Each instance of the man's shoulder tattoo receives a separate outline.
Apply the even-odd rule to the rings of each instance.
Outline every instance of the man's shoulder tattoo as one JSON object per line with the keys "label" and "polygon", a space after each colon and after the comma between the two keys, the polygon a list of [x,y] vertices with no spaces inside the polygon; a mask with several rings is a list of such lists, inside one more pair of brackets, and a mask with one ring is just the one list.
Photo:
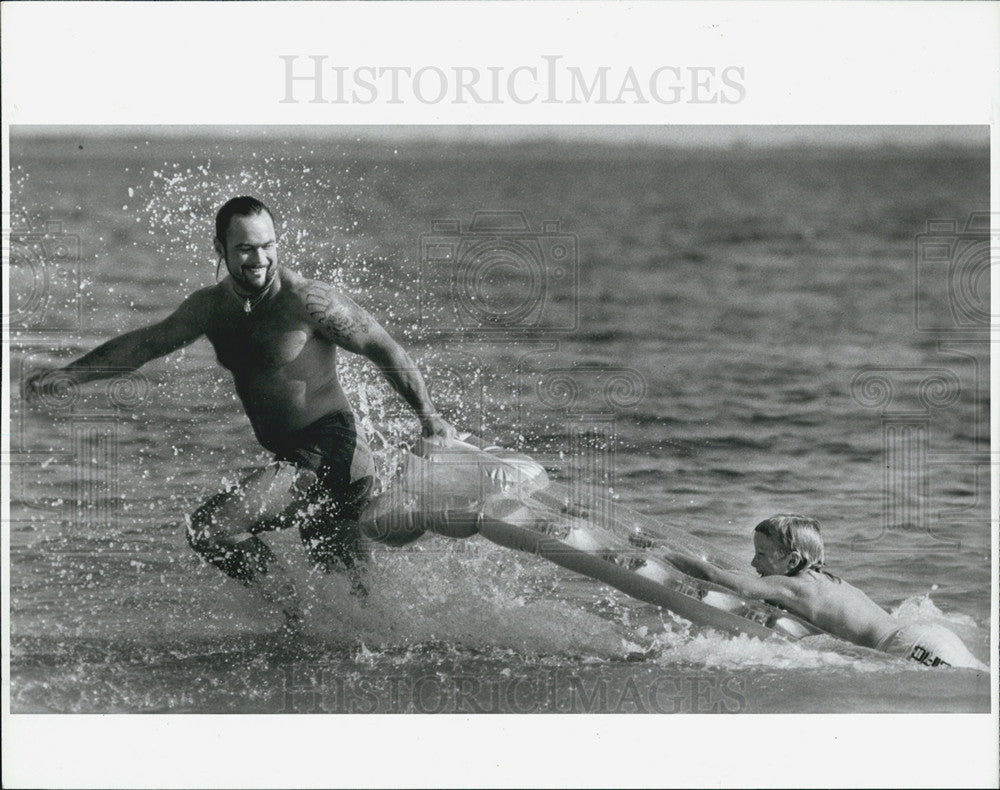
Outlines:
{"label": "man's shoulder tattoo", "polygon": [[305,304],[310,316],[325,334],[331,337],[349,337],[358,333],[368,334],[370,330],[370,319],[364,311],[350,299],[338,295],[329,287],[311,283],[305,292]]}

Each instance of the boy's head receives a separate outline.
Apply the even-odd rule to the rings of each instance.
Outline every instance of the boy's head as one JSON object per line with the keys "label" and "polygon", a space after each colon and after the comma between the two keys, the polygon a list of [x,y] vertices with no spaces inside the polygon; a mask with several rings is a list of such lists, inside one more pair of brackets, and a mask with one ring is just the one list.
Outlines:
{"label": "boy's head", "polygon": [[759,523],[755,528],[754,540],[755,554],[751,564],[761,576],[780,575],[793,575],[807,569],[820,570],[824,563],[824,549],[818,520],[798,515],[784,514],[774,516]]}

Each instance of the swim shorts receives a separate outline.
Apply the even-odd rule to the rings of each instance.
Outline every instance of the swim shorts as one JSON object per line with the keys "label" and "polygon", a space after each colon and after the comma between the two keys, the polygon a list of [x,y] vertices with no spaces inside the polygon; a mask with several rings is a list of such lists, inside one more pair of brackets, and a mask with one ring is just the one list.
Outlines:
{"label": "swim shorts", "polygon": [[975,658],[960,639],[948,629],[938,624],[911,623],[902,626],[887,635],[876,645],[876,649],[928,666],[946,666],[972,668],[983,668],[982,663]]}
{"label": "swim shorts", "polygon": [[363,541],[358,520],[374,489],[375,471],[373,457],[363,435],[358,431],[353,414],[349,410],[329,414],[307,426],[268,443],[268,448],[274,450],[278,464],[289,463],[314,474],[300,476],[297,486],[306,488],[298,522],[300,538],[306,546],[312,559],[328,571],[338,564],[350,569],[369,556],[369,550]]}
{"label": "swim shorts", "polygon": [[375,470],[373,457],[363,435],[358,431],[353,413],[345,410],[326,415],[305,427],[268,442],[268,448],[274,450],[277,462],[289,462],[314,473],[316,477],[309,494],[325,493],[334,509],[331,515],[337,518],[356,520],[374,488]]}

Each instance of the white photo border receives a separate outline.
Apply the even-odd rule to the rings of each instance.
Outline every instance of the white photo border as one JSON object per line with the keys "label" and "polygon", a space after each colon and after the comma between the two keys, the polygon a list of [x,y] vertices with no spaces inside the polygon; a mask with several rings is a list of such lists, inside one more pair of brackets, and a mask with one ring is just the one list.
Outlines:
{"label": "white photo border", "polygon": [[[639,3],[8,3],[2,9],[4,175],[9,175],[8,138],[11,125],[36,125],[455,124],[727,125],[990,126],[994,163],[1000,139],[997,123],[1000,13],[993,3],[899,2]],[[997,665],[991,679],[992,712],[988,715],[647,717],[643,716],[345,717],[331,716],[39,716],[10,714],[10,623],[2,617],[4,786],[117,787],[571,785],[997,786]],[[345,66],[396,64],[517,68],[556,54],[582,69],[634,67],[646,77],[659,66],[742,68],[745,97],[734,103],[519,103],[508,96],[499,104],[436,102],[283,102],[284,56],[323,56]],[[992,468],[993,622],[991,653],[996,658],[998,475]],[[3,597],[10,602],[10,535],[3,530]],[[9,347],[3,343],[3,399],[10,404]],[[1000,210],[997,181],[991,183],[992,210]],[[3,211],[10,211],[9,178],[4,179]],[[9,425],[3,425],[3,455],[10,451]],[[993,399],[990,428],[996,435],[998,411]],[[10,505],[5,496],[0,517],[9,525]],[[3,464],[1,486],[9,492],[9,468]],[[9,299],[5,268],[3,294],[5,315]],[[266,762],[244,760],[264,750]]]}

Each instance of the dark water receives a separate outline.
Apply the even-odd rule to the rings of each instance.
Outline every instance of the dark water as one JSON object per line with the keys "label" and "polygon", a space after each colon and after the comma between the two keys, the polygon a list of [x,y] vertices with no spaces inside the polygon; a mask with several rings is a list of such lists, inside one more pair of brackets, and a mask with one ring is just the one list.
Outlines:
{"label": "dark water", "polygon": [[[726,712],[987,711],[989,679],[972,671],[928,671],[824,638],[777,645],[704,633],[602,587],[483,542],[429,538],[406,550],[377,549],[369,600],[352,598],[344,580],[310,572],[293,535],[277,535],[273,543],[293,568],[309,610],[305,635],[295,643],[276,633],[281,620],[194,556],[184,541],[183,518],[206,497],[266,458],[204,340],[109,386],[99,382],[44,405],[24,407],[16,391],[22,370],[72,358],[102,339],[164,316],[190,290],[213,282],[212,217],[231,194],[258,193],[277,210],[283,264],[341,285],[373,312],[421,363],[440,408],[455,424],[539,456],[556,476],[611,488],[618,502],[684,528],[749,561],[751,526],[775,512],[806,512],[824,522],[828,564],[902,619],[943,620],[986,661],[990,618],[988,354],[970,314],[989,299],[985,281],[923,269],[915,298],[915,239],[933,218],[958,221],[989,206],[987,151],[871,151],[693,152],[551,144],[520,147],[264,140],[44,139],[15,131],[10,149],[16,248],[11,260],[12,358],[11,694],[13,712]],[[400,443],[414,439],[416,425],[371,367],[348,359],[342,375],[387,476]],[[522,211],[531,231],[507,234],[537,253],[539,266],[524,268],[513,258],[475,259],[474,236],[461,239],[435,220],[459,220],[464,232],[476,211]],[[449,278],[430,278],[423,254],[448,243],[472,257],[456,311]],[[458,334],[493,316],[491,332]]]}

